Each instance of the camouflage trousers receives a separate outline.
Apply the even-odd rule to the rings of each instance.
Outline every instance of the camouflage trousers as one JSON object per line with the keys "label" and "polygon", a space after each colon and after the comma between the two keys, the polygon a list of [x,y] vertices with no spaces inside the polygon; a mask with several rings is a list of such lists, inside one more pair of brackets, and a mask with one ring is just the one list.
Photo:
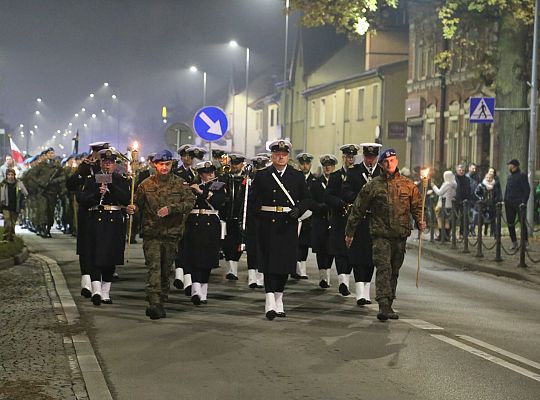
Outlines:
{"label": "camouflage trousers", "polygon": [[384,304],[395,299],[399,271],[403,263],[406,250],[406,238],[387,238],[373,237],[373,258],[376,269],[376,298],[377,302]]}
{"label": "camouflage trousers", "polygon": [[14,211],[7,210],[3,210],[4,226],[4,231],[3,240],[9,241],[13,241],[15,236],[15,225],[18,217],[18,213]]}
{"label": "camouflage trousers", "polygon": [[170,286],[170,281],[169,276],[177,251],[177,241],[164,241],[156,239],[149,239],[145,238],[143,244],[143,248],[145,259],[145,263],[148,269],[146,289],[146,293],[150,304],[161,304],[168,295]]}

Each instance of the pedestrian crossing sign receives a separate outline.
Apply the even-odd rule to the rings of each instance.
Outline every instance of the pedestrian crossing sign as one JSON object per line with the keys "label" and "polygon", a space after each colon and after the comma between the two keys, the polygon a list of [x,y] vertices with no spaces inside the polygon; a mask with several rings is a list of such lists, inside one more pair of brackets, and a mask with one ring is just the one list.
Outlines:
{"label": "pedestrian crossing sign", "polygon": [[495,104],[495,98],[483,97],[476,98],[471,98],[470,101],[469,119],[470,123],[492,123],[494,118]]}

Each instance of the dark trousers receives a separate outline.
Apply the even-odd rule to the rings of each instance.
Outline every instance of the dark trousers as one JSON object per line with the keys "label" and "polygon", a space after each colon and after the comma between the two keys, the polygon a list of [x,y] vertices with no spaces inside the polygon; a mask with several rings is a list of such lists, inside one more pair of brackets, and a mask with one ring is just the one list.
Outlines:
{"label": "dark trousers", "polygon": [[299,246],[298,252],[298,256],[297,261],[306,261],[308,256],[309,248],[309,246]]}
{"label": "dark trousers", "polygon": [[264,273],[264,284],[266,293],[272,293],[276,292],[280,293],[284,292],[284,290],[288,277],[288,275],[268,273]]}
{"label": "dark trousers", "polygon": [[90,274],[91,278],[91,281],[95,281],[112,282],[116,266],[114,265],[110,265],[106,266],[101,266],[93,268]]}
{"label": "dark trousers", "polygon": [[211,269],[202,269],[194,268],[191,272],[192,282],[196,282],[204,284],[209,282],[210,272],[211,274]]}
{"label": "dark trousers", "polygon": [[[517,242],[516,230],[515,228],[516,220],[516,216],[519,222],[519,206],[510,205],[505,203],[506,218],[508,225],[509,234],[512,242]],[[520,226],[520,231],[523,236],[525,241],[529,240],[528,239],[528,234],[527,227]],[[526,212],[526,209],[523,210]]]}
{"label": "dark trousers", "polygon": [[319,270],[323,269],[323,270],[331,268],[332,262],[333,264],[334,257],[335,256],[323,253],[317,253],[316,255],[317,265]]}
{"label": "dark trousers", "polygon": [[338,275],[343,274],[350,274],[352,270],[352,266],[350,265],[348,260],[348,256],[344,255],[336,255],[335,258],[336,267],[337,273]]}
{"label": "dark trousers", "polygon": [[354,264],[353,269],[355,280],[355,282],[371,282],[373,276],[374,270],[374,266],[373,264],[370,266],[365,266],[355,265]]}

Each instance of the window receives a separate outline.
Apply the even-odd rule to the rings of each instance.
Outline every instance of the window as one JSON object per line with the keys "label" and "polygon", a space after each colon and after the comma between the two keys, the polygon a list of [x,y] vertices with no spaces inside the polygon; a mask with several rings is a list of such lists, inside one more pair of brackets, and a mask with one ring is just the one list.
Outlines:
{"label": "window", "polygon": [[357,120],[363,120],[364,118],[364,102],[365,88],[361,88],[359,89],[358,90],[358,95],[357,114]]}
{"label": "window", "polygon": [[270,127],[273,127],[275,123],[274,118],[275,120],[275,109],[272,108],[270,111]]}
{"label": "window", "polygon": [[334,124],[336,123],[337,107],[337,97],[335,93],[332,98],[333,99],[332,108],[332,124]]}
{"label": "window", "polygon": [[326,101],[325,98],[321,98],[319,104],[319,126],[324,126],[325,124],[326,105]]}
{"label": "window", "polygon": [[260,110],[256,112],[256,130],[261,130],[262,128],[262,110],[261,112]]}
{"label": "window", "polygon": [[276,110],[276,125],[280,126],[279,125],[280,122],[279,117],[279,107],[277,107]]}
{"label": "window", "polygon": [[374,85],[373,88],[373,93],[372,106],[372,118],[377,118],[378,114],[379,104],[379,87],[378,85]]}
{"label": "window", "polygon": [[416,80],[421,79],[422,75],[422,67],[424,62],[423,59],[424,52],[423,51],[423,41],[419,40],[416,44],[415,54],[414,65],[415,76]]}
{"label": "window", "polygon": [[310,127],[315,127],[315,108],[316,106],[315,101],[311,101],[311,109]]}
{"label": "window", "polygon": [[350,90],[346,90],[345,94],[344,111],[344,121],[347,122],[349,121],[350,113],[350,100],[351,94]]}

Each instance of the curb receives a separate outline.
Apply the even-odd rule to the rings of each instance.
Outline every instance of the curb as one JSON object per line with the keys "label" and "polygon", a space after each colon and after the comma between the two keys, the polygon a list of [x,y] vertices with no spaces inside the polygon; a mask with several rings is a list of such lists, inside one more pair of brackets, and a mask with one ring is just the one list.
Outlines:
{"label": "curb", "polygon": [[0,259],[0,269],[6,269],[14,266],[15,265],[19,265],[23,263],[28,259],[29,255],[29,251],[27,246],[24,246],[21,252],[16,255],[15,256],[3,259]]}
{"label": "curb", "polygon": [[[536,277],[519,271],[520,270],[508,270],[500,268],[491,267],[474,261],[476,259],[473,255],[470,259],[464,260],[459,257],[455,257],[444,252],[432,249],[426,246],[422,246],[422,253],[435,261],[442,261],[450,267],[458,269],[476,271],[486,273],[497,276],[505,277],[517,280],[525,281],[537,284],[540,284],[540,277]],[[407,248],[417,250],[419,244],[407,242]]]}
{"label": "curb", "polygon": [[[111,394],[99,362],[96,356],[91,342],[85,331],[78,334],[67,335],[65,340],[72,345],[75,351],[77,362],[85,384],[87,396],[91,400],[112,400],[113,398]],[[43,263],[46,271],[48,271],[52,279],[52,283],[57,295],[66,321],[68,325],[76,324],[80,319],[80,315],[77,306],[69,289],[65,278],[61,270],[56,261],[46,256],[34,254],[34,256],[40,259]]]}

